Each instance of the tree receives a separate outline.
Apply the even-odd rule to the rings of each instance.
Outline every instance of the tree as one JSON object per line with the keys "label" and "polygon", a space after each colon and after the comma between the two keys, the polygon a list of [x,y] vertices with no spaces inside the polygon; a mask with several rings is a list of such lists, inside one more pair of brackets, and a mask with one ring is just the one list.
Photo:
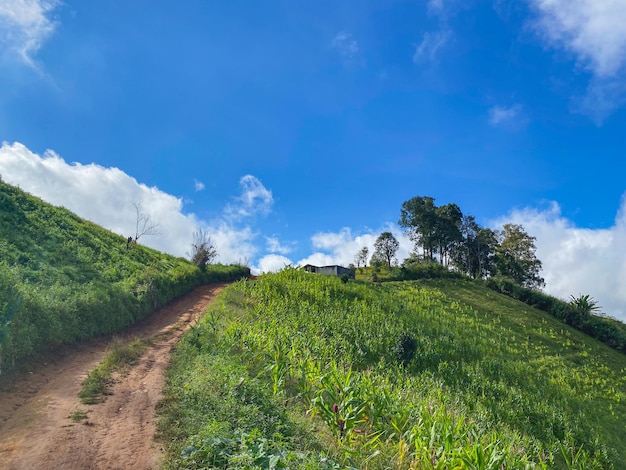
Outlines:
{"label": "tree", "polygon": [[356,266],[360,268],[362,263],[364,267],[367,267],[367,262],[369,251],[367,247],[363,247],[356,255],[355,258]]}
{"label": "tree", "polygon": [[569,303],[572,308],[582,316],[585,317],[591,314],[598,314],[601,308],[595,300],[589,295],[582,295],[582,294],[578,297],[570,296],[570,301]]}
{"label": "tree", "polygon": [[151,219],[151,217],[144,212],[140,203],[133,203],[136,211],[136,231],[134,241],[136,244],[142,236],[147,236],[160,235],[160,232],[158,231],[159,225],[158,223],[154,223]]}
{"label": "tree", "polygon": [[542,262],[537,259],[535,254],[536,248],[534,242],[536,238],[531,236],[525,232],[523,226],[515,224],[505,224],[502,231],[498,233],[499,244],[495,250],[494,263],[494,270],[496,274],[509,278],[521,285],[525,287],[534,288],[539,288],[545,285],[544,279],[539,274],[542,268]]}
{"label": "tree", "polygon": [[416,251],[418,247],[422,248],[425,259],[433,259],[433,255],[435,248],[435,237],[437,221],[436,208],[433,197],[428,197],[416,196],[404,202],[401,209],[401,217],[399,221],[399,225],[404,228],[410,239],[415,243]]}
{"label": "tree", "polygon": [[450,257],[450,253],[454,245],[462,240],[462,236],[460,231],[460,227],[463,215],[459,207],[455,204],[449,204],[435,208],[435,225],[433,237],[433,245],[438,249],[439,261],[442,265],[447,265]]}
{"label": "tree", "polygon": [[374,244],[375,251],[373,257],[378,258],[384,260],[387,264],[388,268],[392,268],[391,267],[392,262],[399,247],[399,241],[395,238],[391,232],[383,232],[377,239]]}
{"label": "tree", "polygon": [[22,295],[19,288],[19,282],[18,277],[14,274],[14,270],[5,263],[0,261],[0,375],[2,372],[2,367],[6,344],[7,340],[10,336],[10,329],[13,318],[18,314],[22,304]]}
{"label": "tree", "polygon": [[469,215],[463,217],[459,229],[461,236],[461,240],[454,245],[451,254],[452,262],[457,269],[466,274],[474,278],[485,278],[491,273],[493,258],[497,244],[498,244],[496,234],[493,230],[481,227],[475,220],[474,216]]}
{"label": "tree", "polygon": [[192,262],[202,269],[203,269],[215,259],[217,255],[217,250],[208,233],[201,230],[193,233],[192,251],[189,255]]}

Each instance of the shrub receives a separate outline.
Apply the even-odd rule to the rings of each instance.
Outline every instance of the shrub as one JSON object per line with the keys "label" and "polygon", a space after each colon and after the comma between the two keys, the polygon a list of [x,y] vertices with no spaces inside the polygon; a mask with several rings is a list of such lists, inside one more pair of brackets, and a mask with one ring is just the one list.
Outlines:
{"label": "shrub", "polygon": [[619,351],[626,352],[626,325],[610,318],[598,316],[583,312],[570,302],[565,301],[538,291],[520,286],[510,279],[499,277],[495,277],[486,280],[485,285],[491,289],[525,303],[530,306],[543,311],[594,338]]}
{"label": "shrub", "polygon": [[410,334],[404,333],[399,339],[396,345],[395,353],[397,360],[405,366],[414,358],[416,353],[418,344],[416,339]]}
{"label": "shrub", "polygon": [[446,267],[438,263],[430,262],[410,262],[402,265],[399,271],[396,272],[398,276],[395,280],[412,280],[425,279],[462,278],[462,275],[456,272],[451,271]]}

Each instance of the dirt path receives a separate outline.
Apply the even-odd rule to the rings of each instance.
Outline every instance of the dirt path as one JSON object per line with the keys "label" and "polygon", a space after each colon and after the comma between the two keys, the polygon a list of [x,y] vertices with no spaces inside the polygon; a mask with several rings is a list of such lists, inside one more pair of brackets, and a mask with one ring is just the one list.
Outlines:
{"label": "dirt path", "polygon": [[[111,396],[103,403],[95,405],[81,405],[77,397],[82,382],[90,369],[100,362],[105,353],[109,340],[99,339],[59,351],[25,375],[10,377],[7,383],[0,383],[0,468],[4,470],[13,469],[157,469],[163,452],[153,439],[155,431],[155,406],[160,399],[164,380],[164,371],[167,366],[171,349],[192,321],[198,318],[225,285],[216,284],[199,287],[188,295],[160,309],[119,336],[124,339],[147,338],[166,332],[147,352],[129,374],[114,385]],[[87,420],[80,423],[74,423],[67,417],[77,409],[87,411]]]}

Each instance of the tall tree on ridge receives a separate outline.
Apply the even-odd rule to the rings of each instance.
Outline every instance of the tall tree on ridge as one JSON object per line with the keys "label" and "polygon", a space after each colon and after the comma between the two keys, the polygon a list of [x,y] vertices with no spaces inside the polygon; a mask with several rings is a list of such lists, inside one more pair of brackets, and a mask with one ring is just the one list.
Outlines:
{"label": "tall tree on ridge", "polygon": [[482,278],[486,277],[490,274],[493,257],[498,242],[494,231],[488,228],[481,227],[475,220],[474,216],[469,215],[463,217],[459,228],[462,236],[461,241],[454,245],[451,256],[453,264],[462,272],[474,278]]}
{"label": "tall tree on ridge", "polygon": [[392,262],[399,247],[399,241],[395,238],[391,232],[383,232],[377,239],[374,244],[375,251],[373,257],[384,260],[387,264],[388,268],[392,268],[391,267]]}
{"label": "tall tree on ridge", "polygon": [[447,265],[450,257],[450,253],[454,245],[462,240],[462,236],[460,231],[460,227],[463,215],[457,204],[448,204],[447,205],[436,207],[435,212],[436,217],[435,222],[435,226],[434,243],[438,250],[439,260],[442,265]]}
{"label": "tall tree on ridge", "polygon": [[536,238],[531,236],[524,230],[523,226],[515,224],[505,224],[502,231],[498,233],[499,244],[495,251],[495,274],[507,277],[525,287],[536,288],[544,287],[545,283],[544,280],[539,274],[542,268],[542,264],[535,254],[536,248],[534,242]]}
{"label": "tall tree on ridge", "polygon": [[436,247],[435,238],[437,223],[436,207],[434,203],[434,198],[428,197],[416,196],[404,202],[401,209],[401,217],[398,224],[405,229],[410,239],[415,243],[416,251],[418,247],[421,247],[425,258],[431,260],[433,259],[433,255]]}

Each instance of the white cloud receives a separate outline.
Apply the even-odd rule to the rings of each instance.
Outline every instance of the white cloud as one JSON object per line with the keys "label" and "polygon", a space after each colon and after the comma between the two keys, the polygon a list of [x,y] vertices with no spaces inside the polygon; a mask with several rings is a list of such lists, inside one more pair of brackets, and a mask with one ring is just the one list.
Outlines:
{"label": "white cloud", "polygon": [[488,115],[489,123],[493,126],[498,126],[515,125],[520,123],[522,118],[522,108],[518,103],[509,107],[499,106],[498,105],[491,107],[488,111]]}
{"label": "white cloud", "polygon": [[384,231],[391,231],[401,244],[396,256],[399,261],[405,259],[413,249],[414,245],[402,232],[398,227],[393,224],[389,224],[378,231],[369,231],[357,235],[353,234],[351,228],[344,228],[338,232],[321,232],[312,236],[311,240],[313,247],[316,251],[305,258],[300,260],[297,264],[301,266],[306,264],[321,265],[327,265],[338,264],[346,266],[355,262],[355,257],[358,251],[364,247],[368,247],[370,258],[374,251],[374,243],[378,236]]}
{"label": "white cloud", "polygon": [[622,0],[528,0],[537,12],[538,16],[535,26],[538,33],[552,46],[574,54],[580,66],[592,72],[592,77],[586,97],[581,100],[579,107],[600,121],[609,113],[626,102],[626,83],[623,77],[626,69],[626,2]]}
{"label": "white cloud", "polygon": [[591,80],[584,96],[575,98],[573,105],[573,111],[578,112],[591,118],[597,125],[601,125],[604,120],[614,111],[626,103],[626,80],[617,77],[604,79],[594,78]]}
{"label": "white cloud", "polygon": [[225,211],[227,215],[235,219],[240,219],[253,216],[258,214],[263,215],[269,214],[273,205],[273,199],[272,192],[266,188],[259,179],[252,175],[245,175],[240,180],[241,195],[232,203],[227,206]]}
{"label": "white cloud", "polygon": [[222,220],[209,222],[201,222],[201,224],[211,237],[215,243],[218,253],[218,257],[217,261],[224,263],[240,263],[248,266],[258,251],[256,245],[257,235],[250,226],[238,227],[234,226]]}
{"label": "white cloud", "polygon": [[[200,220],[193,214],[184,213],[182,199],[166,193],[155,187],[149,187],[116,168],[107,168],[95,164],[83,165],[79,163],[69,164],[52,151],[46,151],[43,156],[37,155],[20,143],[9,144],[5,142],[0,148],[0,174],[5,182],[18,186],[26,191],[55,205],[63,206],[77,214],[125,237],[135,234],[136,213],[134,203],[141,205],[143,212],[159,225],[160,235],[141,238],[140,242],[159,250],[178,256],[185,256],[190,248],[193,232],[204,229],[216,244],[220,262],[228,263],[251,260],[256,253],[254,241],[257,236],[249,225],[241,227],[229,222],[228,217],[209,222]],[[248,195],[244,190],[244,206],[254,205],[256,197]],[[242,180],[254,182],[255,178],[249,175]],[[251,189],[246,183],[243,188]]]}
{"label": "white cloud", "polygon": [[562,216],[559,204],[553,203],[546,211],[529,208],[513,211],[495,224],[514,223],[523,225],[529,234],[536,237],[537,256],[543,263],[543,276],[546,281],[546,292],[567,300],[570,295],[589,294],[599,302],[604,312],[626,322],[626,250],[626,198],[623,198],[620,210],[612,227],[605,229],[589,229],[576,227],[571,221]]}
{"label": "white cloud", "polygon": [[203,191],[205,188],[205,184],[202,182],[198,180],[194,179],[194,187],[196,192]]}
{"label": "white cloud", "polygon": [[286,267],[286,266],[293,265],[293,262],[288,258],[284,256],[280,255],[273,254],[269,254],[264,256],[260,258],[256,266],[252,268],[252,272],[256,274],[275,272],[279,271]]}
{"label": "white cloud", "polygon": [[54,31],[57,25],[50,17],[52,12],[61,3],[56,0],[1,0],[0,5],[0,43],[4,45],[6,49],[15,53],[26,63],[36,68],[33,61],[33,57],[45,41]]}
{"label": "white cloud", "polygon": [[348,59],[354,57],[358,53],[359,49],[357,41],[353,38],[351,34],[344,32],[340,32],[333,38],[332,42],[332,46],[344,57]]}
{"label": "white cloud", "polygon": [[413,63],[419,63],[427,61],[434,61],[441,50],[452,40],[453,36],[452,31],[446,29],[434,32],[425,32],[421,43],[416,46],[413,58]]}
{"label": "white cloud", "polygon": [[427,4],[428,11],[434,14],[441,13],[444,9],[444,1],[442,0],[429,0]]}
{"label": "white cloud", "polygon": [[622,0],[529,0],[539,12],[538,26],[543,35],[554,45],[572,52],[577,56],[584,66],[590,68],[597,77],[605,77],[614,76],[620,72],[626,61],[626,29],[624,25],[626,18],[626,3]]}
{"label": "white cloud", "polygon": [[271,237],[266,237],[266,243],[267,251],[274,253],[278,253],[284,255],[288,254],[293,251],[293,247],[294,243],[282,244],[276,235]]}

